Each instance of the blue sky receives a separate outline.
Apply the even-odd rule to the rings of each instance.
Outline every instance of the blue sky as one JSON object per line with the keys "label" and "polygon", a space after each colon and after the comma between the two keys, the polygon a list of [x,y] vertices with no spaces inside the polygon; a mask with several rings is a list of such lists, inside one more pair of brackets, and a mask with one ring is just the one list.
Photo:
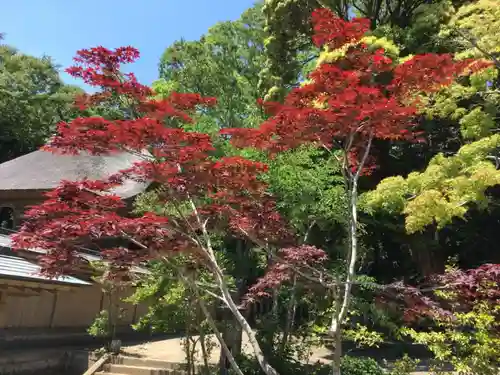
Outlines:
{"label": "blue sky", "polygon": [[[151,84],[157,77],[157,66],[161,55],[166,47],[182,37],[188,40],[198,39],[211,26],[217,22],[237,19],[243,11],[253,5],[254,0],[104,0],[19,0],[2,2],[0,17],[0,32],[5,34],[4,42],[17,48],[22,52],[36,56],[49,55],[63,68],[71,65],[74,54],[79,49],[101,45],[108,48],[131,45],[139,49],[141,53],[141,59],[130,68],[142,83]],[[62,77],[66,82],[80,85],[80,81],[74,81],[63,72]]]}

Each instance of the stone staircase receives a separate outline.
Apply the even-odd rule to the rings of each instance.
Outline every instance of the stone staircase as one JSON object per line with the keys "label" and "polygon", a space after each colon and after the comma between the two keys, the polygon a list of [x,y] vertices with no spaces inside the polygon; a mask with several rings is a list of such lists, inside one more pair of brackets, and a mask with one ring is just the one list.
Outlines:
{"label": "stone staircase", "polygon": [[132,357],[118,355],[120,356],[113,356],[109,362],[103,365],[101,372],[97,372],[93,375],[185,375],[188,373],[183,370],[184,365],[160,360]]}

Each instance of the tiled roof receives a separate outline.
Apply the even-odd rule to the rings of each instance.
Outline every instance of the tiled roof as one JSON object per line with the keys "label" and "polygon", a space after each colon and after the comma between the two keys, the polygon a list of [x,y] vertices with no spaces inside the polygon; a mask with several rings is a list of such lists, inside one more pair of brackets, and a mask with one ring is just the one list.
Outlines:
{"label": "tiled roof", "polygon": [[[130,168],[134,163],[142,160],[140,156],[133,155],[129,153],[119,153],[111,155],[95,156],[84,153],[77,155],[60,155],[45,151],[39,150],[0,164],[0,190],[49,190],[58,186],[61,180],[75,181],[85,179],[103,179],[124,169]],[[132,197],[145,190],[149,185],[129,180],[113,192],[124,199]]]}
{"label": "tiled roof", "polygon": [[24,279],[23,280],[39,282],[60,284],[81,285],[91,285],[91,283],[69,276],[65,276],[51,279],[41,274],[39,266],[26,260],[26,259],[14,256],[0,254],[0,278]]}

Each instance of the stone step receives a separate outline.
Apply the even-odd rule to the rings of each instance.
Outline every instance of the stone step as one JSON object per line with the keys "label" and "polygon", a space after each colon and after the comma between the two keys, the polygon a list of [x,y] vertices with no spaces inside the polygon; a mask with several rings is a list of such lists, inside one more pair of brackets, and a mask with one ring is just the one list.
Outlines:
{"label": "stone step", "polygon": [[151,367],[133,366],[118,364],[107,364],[103,366],[106,373],[120,374],[127,375],[185,375],[185,372],[179,370],[171,369],[159,368]]}
{"label": "stone step", "polygon": [[133,357],[120,355],[112,358],[111,363],[116,364],[129,366],[144,367],[156,368],[167,369],[175,369],[179,370],[184,368],[185,364],[180,363],[176,363],[158,359],[146,358]]}

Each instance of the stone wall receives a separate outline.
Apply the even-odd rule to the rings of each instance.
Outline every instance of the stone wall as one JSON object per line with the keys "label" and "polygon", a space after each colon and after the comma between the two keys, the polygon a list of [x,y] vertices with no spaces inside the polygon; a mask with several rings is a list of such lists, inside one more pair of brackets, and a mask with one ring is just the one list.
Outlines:
{"label": "stone wall", "polygon": [[35,351],[29,351],[9,352],[9,356],[0,356],[0,375],[48,375],[80,375],[84,373],[77,370],[73,372],[67,372],[71,367],[70,354],[63,350],[37,350]]}
{"label": "stone wall", "polygon": [[51,349],[47,350],[21,350],[13,352],[9,352],[7,357],[0,355],[0,375],[81,375],[99,358],[90,351],[86,350],[56,349]]}

